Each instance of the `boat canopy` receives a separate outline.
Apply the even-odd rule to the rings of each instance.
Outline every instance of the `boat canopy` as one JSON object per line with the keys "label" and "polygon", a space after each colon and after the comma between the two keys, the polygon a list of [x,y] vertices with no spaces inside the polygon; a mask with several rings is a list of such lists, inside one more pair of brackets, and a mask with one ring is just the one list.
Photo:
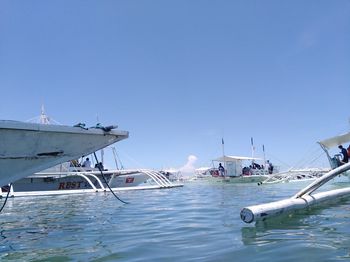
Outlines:
{"label": "boat canopy", "polygon": [[246,160],[262,160],[261,158],[257,158],[241,156],[223,156],[218,158],[213,160],[213,161],[222,162],[230,162]]}
{"label": "boat canopy", "polygon": [[333,137],[317,142],[322,145],[327,149],[333,148],[338,146],[342,144],[350,142],[350,132],[347,133]]}

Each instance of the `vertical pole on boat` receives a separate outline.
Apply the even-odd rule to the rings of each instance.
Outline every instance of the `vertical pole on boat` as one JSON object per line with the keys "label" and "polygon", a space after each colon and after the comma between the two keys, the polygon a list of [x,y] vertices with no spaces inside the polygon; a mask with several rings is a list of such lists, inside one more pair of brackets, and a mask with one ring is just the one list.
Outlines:
{"label": "vertical pole on boat", "polygon": [[224,177],[226,177],[226,171],[227,173],[226,166],[225,152],[224,149],[224,140],[222,137],[222,150],[223,154],[224,166],[224,171],[225,169],[224,173]]}
{"label": "vertical pole on boat", "polygon": [[251,143],[252,157],[252,162],[254,162],[255,149],[253,139],[253,137],[251,137]]}
{"label": "vertical pole on boat", "polygon": [[265,149],[264,144],[262,145],[263,155],[264,165],[264,169],[262,170],[266,170],[266,160]]}
{"label": "vertical pole on boat", "polygon": [[255,149],[253,139],[253,137],[251,137],[251,146],[252,154],[252,158],[254,158],[255,153]]}
{"label": "vertical pole on boat", "polygon": [[104,149],[101,149],[100,151],[101,157],[101,161],[104,166]]}
{"label": "vertical pole on boat", "polygon": [[265,150],[264,145],[262,145],[263,155],[264,161],[264,165],[266,165],[266,161]]}
{"label": "vertical pole on boat", "polygon": [[[117,154],[115,147],[112,147],[112,150],[116,166],[116,169],[120,170],[119,169],[124,169],[124,168]],[[119,168],[118,163],[118,158],[120,163],[120,168]]]}

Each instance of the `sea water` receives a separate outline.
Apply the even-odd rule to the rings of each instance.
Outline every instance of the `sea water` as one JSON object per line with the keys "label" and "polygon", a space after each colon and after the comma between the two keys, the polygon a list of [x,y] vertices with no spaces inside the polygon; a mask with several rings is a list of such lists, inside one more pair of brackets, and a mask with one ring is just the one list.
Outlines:
{"label": "sea water", "polygon": [[253,224],[246,224],[240,220],[240,211],[243,207],[282,199],[291,196],[307,184],[303,183],[292,183],[258,186],[254,184],[243,184],[211,183],[202,181],[186,182],[182,188],[120,192],[118,196],[130,203],[122,204],[111,193],[94,193],[74,195],[54,196],[19,197],[10,199],[0,216],[0,261],[337,261],[350,259],[350,201],[341,202],[326,208],[313,209],[303,213],[263,223]]}

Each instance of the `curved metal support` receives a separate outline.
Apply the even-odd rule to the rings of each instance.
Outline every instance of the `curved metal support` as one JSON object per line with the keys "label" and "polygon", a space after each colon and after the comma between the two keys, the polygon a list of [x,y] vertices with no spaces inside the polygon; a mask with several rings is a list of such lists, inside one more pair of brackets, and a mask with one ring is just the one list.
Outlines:
{"label": "curved metal support", "polygon": [[86,175],[78,173],[72,173],[72,175],[74,175],[79,176],[84,178],[95,191],[98,192],[98,190],[93,184],[91,181]]}
{"label": "curved metal support", "polygon": [[160,179],[150,171],[146,170],[142,170],[141,172],[147,175],[152,178],[154,182],[161,187],[167,187],[167,185],[160,180],[162,179]]}
{"label": "curved metal support", "polygon": [[154,171],[150,171],[153,172],[159,179],[159,176],[161,180],[168,186],[172,187],[174,185],[166,176],[159,172]]}
{"label": "curved metal support", "polygon": [[299,198],[307,194],[309,195],[323,185],[338,175],[348,170],[350,170],[350,163],[347,163],[337,168],[332,170],[318,179],[316,180],[308,186],[303,189],[293,196],[293,198]]}
{"label": "curved metal support", "polygon": [[113,173],[108,182],[108,185],[111,186],[114,180],[117,175],[114,173]]}
{"label": "curved metal support", "polygon": [[96,179],[100,186],[102,190],[106,191],[105,186],[104,188],[103,184],[99,178],[95,175],[91,173],[84,174],[87,176],[91,176]]}
{"label": "curved metal support", "polygon": [[158,182],[159,180],[159,182],[163,187],[167,187],[168,186],[167,183],[166,183],[160,178],[156,172],[150,170],[146,171],[150,174],[148,175],[152,175],[152,176],[155,180],[156,178]]}
{"label": "curved metal support", "polygon": [[147,175],[152,178],[154,182],[156,182],[159,186],[164,187],[173,187],[174,185],[171,181],[162,174],[158,172],[150,170],[141,170],[141,172]]}

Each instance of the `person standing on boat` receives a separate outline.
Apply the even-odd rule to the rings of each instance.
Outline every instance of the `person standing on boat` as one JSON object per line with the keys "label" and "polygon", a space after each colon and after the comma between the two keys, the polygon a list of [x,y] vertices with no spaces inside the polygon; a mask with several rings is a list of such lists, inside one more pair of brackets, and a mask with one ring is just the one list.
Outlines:
{"label": "person standing on boat", "polygon": [[347,149],[348,159],[350,156],[350,144]]}
{"label": "person standing on boat", "polygon": [[348,162],[348,160],[349,156],[348,158],[348,153],[346,149],[342,147],[344,146],[340,145],[338,147],[341,151],[342,157],[343,157],[341,161],[340,160],[341,164],[349,163]]}
{"label": "person standing on boat", "polygon": [[91,168],[91,163],[89,159],[90,158],[86,158],[86,159],[83,164],[82,167],[89,168]]}
{"label": "person standing on boat", "polygon": [[273,168],[274,168],[272,164],[272,162],[271,164],[269,160],[267,160],[266,165],[266,169],[268,172],[268,174],[272,174],[273,172]]}
{"label": "person standing on boat", "polygon": [[220,176],[224,177],[225,175],[225,168],[221,165],[223,164],[219,163],[219,167],[218,168],[220,175]]}

